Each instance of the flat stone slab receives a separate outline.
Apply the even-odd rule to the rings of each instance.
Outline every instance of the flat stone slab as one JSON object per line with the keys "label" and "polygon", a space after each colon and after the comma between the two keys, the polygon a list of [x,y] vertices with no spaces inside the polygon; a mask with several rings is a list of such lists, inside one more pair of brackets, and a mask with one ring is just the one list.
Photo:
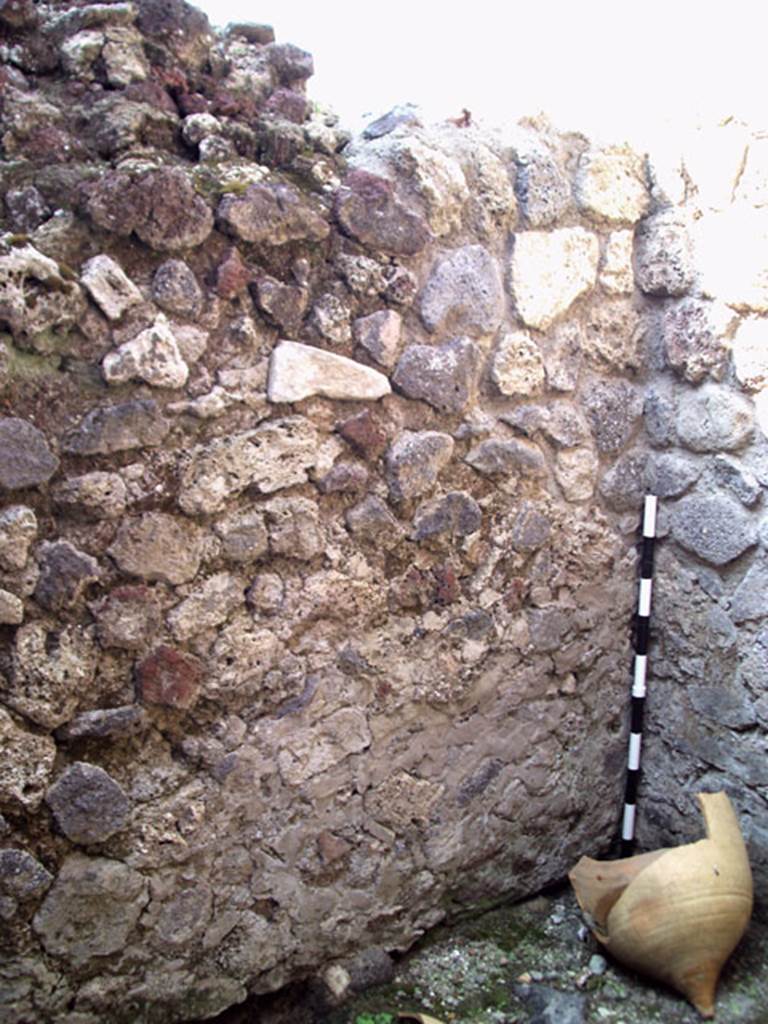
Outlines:
{"label": "flat stone slab", "polygon": [[346,357],[294,341],[282,340],[273,351],[270,360],[267,394],[269,401],[276,403],[285,402],[297,402],[309,397],[316,396],[344,400],[376,400],[392,392],[389,381],[382,373]]}

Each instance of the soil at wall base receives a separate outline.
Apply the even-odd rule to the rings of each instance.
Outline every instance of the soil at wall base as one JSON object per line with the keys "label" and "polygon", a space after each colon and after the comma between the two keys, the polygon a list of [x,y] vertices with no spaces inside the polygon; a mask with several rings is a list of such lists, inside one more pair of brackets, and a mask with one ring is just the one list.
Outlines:
{"label": "soil at wall base", "polygon": [[[396,964],[393,982],[371,988],[333,1006],[320,982],[307,983],[233,1007],[207,1023],[215,1024],[395,1024],[399,1014],[426,1013],[444,1024],[696,1024],[701,1019],[695,1010],[675,993],[647,982],[602,955],[598,942],[587,931],[570,887],[559,887],[528,901],[496,908],[452,926],[437,928]],[[723,1024],[768,1024],[768,921],[755,917],[740,945],[723,970],[718,990],[716,1020]]]}

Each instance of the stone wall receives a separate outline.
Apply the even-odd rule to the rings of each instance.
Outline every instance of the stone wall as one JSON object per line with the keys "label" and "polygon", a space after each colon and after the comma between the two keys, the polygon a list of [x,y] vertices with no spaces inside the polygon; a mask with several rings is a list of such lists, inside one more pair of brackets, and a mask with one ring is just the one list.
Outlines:
{"label": "stone wall", "polygon": [[755,251],[750,277],[717,266],[705,226],[723,224],[740,254],[761,218],[760,140],[744,140],[732,163],[666,165],[531,121],[500,139],[463,123],[423,127],[410,109],[395,111],[353,139],[305,99],[312,58],[253,24],[218,35],[183,2],[35,4],[14,0],[1,8],[3,225],[0,256],[3,406],[0,421],[0,914],[0,1018],[88,1024],[195,1019],[338,962],[404,948],[445,916],[503,895],[524,896],[562,877],[579,854],[605,851],[615,833],[622,800],[635,565],[634,533],[646,487],[663,496],[643,838],[656,844],[694,833],[692,790],[726,785],[745,814],[760,886],[766,878],[763,671],[767,655],[761,495],[768,471],[759,392],[765,381],[766,254]]}

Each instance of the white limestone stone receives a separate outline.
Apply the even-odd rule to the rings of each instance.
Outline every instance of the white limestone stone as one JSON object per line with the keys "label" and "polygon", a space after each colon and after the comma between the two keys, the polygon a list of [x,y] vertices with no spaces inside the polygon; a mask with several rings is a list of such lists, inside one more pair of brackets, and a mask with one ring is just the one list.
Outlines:
{"label": "white limestone stone", "polygon": [[555,467],[555,475],[565,497],[569,501],[584,501],[591,498],[594,492],[599,463],[595,451],[588,447],[578,447],[571,449],[565,449],[558,452]]}
{"label": "white limestone stone", "polygon": [[100,254],[86,261],[83,265],[81,275],[81,282],[96,303],[110,320],[118,320],[129,307],[143,300],[139,290],[122,269],[118,263],[106,254]]}
{"label": "white limestone stone", "polygon": [[22,623],[24,616],[24,610],[23,601],[13,594],[3,589],[0,589],[0,624],[18,625]]}
{"label": "white limestone stone", "polygon": [[633,239],[633,232],[627,229],[613,232],[608,237],[600,267],[599,281],[605,291],[612,295],[630,294],[634,287],[634,277],[632,263]]}
{"label": "white limestone stone", "polygon": [[545,331],[560,315],[567,311],[575,300],[595,285],[599,256],[599,243],[596,235],[580,227],[572,227],[549,232],[533,231],[516,234],[510,266],[510,287],[518,314],[526,325]]}
{"label": "white limestone stone", "polygon": [[741,203],[723,212],[708,214],[693,224],[693,236],[701,289],[705,296],[723,301],[736,309],[764,313],[768,312],[768,209],[753,209]]}
{"label": "white limestone stone", "polygon": [[380,372],[342,356],[311,346],[283,339],[273,351],[271,355],[267,388],[268,399],[272,402],[296,402],[311,396],[320,396],[333,399],[362,400],[375,400],[389,394],[391,390],[388,379]]}
{"label": "white limestone stone", "polygon": [[105,356],[102,362],[103,373],[107,383],[115,385],[122,384],[134,379],[139,379],[154,387],[180,388],[187,382],[189,370],[182,356],[175,337],[164,315],[159,314],[153,325]]}
{"label": "white limestone stone", "polygon": [[491,376],[501,394],[509,396],[536,394],[542,390],[545,380],[544,364],[540,349],[527,333],[519,331],[506,333],[500,341],[494,356],[491,371]]}
{"label": "white limestone stone", "polygon": [[642,218],[649,209],[650,201],[645,179],[645,170],[642,158],[627,146],[621,146],[586,152],[580,159],[574,183],[574,192],[577,204],[582,211],[597,222],[633,224]]}
{"label": "white limestone stone", "polygon": [[732,347],[733,362],[737,378],[744,387],[755,390],[760,390],[768,387],[768,324],[765,320],[752,317],[742,322],[733,340]]}

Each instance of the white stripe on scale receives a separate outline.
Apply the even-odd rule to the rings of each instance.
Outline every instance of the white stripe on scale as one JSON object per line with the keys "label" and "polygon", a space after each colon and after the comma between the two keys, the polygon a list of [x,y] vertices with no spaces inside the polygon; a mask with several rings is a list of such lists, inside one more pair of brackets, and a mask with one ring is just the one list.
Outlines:
{"label": "white stripe on scale", "polygon": [[651,578],[641,578],[640,582],[638,608],[638,615],[642,617],[649,617],[651,609],[651,602],[653,582]]}

